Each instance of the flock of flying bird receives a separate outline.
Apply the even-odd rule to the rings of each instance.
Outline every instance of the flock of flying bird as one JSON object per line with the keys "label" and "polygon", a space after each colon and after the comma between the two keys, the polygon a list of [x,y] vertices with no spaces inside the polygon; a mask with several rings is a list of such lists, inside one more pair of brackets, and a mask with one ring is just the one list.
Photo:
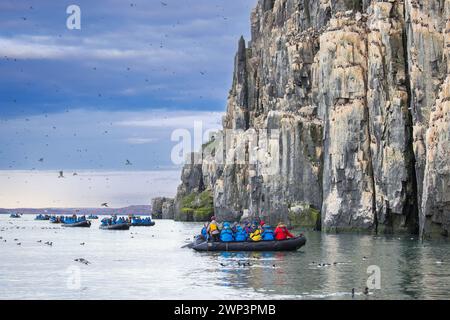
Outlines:
{"label": "flock of flying bird", "polygon": [[[164,7],[168,7],[170,3],[164,1],[160,1],[160,5]],[[15,58],[6,56],[4,58],[7,60],[12,60],[16,62],[19,61]],[[201,71],[199,71],[200,75],[204,76],[208,73],[202,69]],[[126,166],[130,166],[132,165],[131,161],[127,159],[125,163]],[[216,5],[216,9],[223,11],[224,9],[221,5]],[[133,3],[129,3],[130,7],[135,7],[139,6],[136,3],[132,2]],[[14,165],[18,163],[15,160],[9,167],[10,169],[14,167]],[[22,16],[21,19],[25,21],[29,20],[27,16]],[[35,11],[36,9],[35,7],[31,6],[29,6],[29,10],[31,10]],[[40,158],[38,161],[42,164],[44,162],[44,158]],[[63,178],[64,176],[62,172],[60,172],[59,178]],[[127,71],[129,71],[132,69],[129,67],[127,67]],[[13,99],[14,103],[17,103],[17,99]],[[102,93],[98,93],[98,96],[103,96]],[[97,67],[93,67],[93,70],[97,70]],[[55,91],[59,91],[60,90],[56,87]],[[146,77],[145,81],[147,82],[149,81]],[[72,175],[77,176],[77,172]],[[46,138],[50,137],[47,133]],[[222,16],[224,19],[228,19],[226,17]],[[25,160],[28,160],[28,157],[25,157]],[[25,121],[29,121],[28,117]],[[56,129],[55,125],[52,129]],[[105,131],[106,134],[109,131]],[[74,136],[76,136],[76,133],[74,133]],[[16,134],[18,134],[17,131]]]}

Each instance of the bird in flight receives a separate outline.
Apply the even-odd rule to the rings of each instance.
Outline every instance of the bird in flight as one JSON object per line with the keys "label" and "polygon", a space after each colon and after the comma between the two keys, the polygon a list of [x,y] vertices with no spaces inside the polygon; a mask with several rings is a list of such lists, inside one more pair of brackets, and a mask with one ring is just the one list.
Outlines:
{"label": "bird in flight", "polygon": [[132,164],[127,158],[125,165],[132,165]]}
{"label": "bird in flight", "polygon": [[39,161],[39,162],[43,162],[44,160],[44,158],[40,158]]}
{"label": "bird in flight", "polygon": [[104,203],[100,205],[103,207],[108,207],[108,203]]}
{"label": "bird in flight", "polygon": [[161,5],[165,6],[169,5],[167,3],[163,2],[161,2]]}

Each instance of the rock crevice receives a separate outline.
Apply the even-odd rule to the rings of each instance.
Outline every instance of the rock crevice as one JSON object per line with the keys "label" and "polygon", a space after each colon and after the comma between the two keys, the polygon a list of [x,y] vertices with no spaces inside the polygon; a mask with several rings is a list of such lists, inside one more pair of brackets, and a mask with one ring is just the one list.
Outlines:
{"label": "rock crevice", "polygon": [[233,81],[222,130],[197,154],[199,161],[185,164],[175,204],[175,212],[180,211],[181,199],[191,193],[211,192],[215,213],[221,220],[257,216],[274,223],[280,220],[303,221],[327,231],[407,232],[416,233],[420,230],[425,235],[448,234],[450,190],[448,84],[449,57],[450,1],[426,0],[349,1],[325,0],[260,0],[251,15],[251,40],[247,46],[243,37],[239,40]]}

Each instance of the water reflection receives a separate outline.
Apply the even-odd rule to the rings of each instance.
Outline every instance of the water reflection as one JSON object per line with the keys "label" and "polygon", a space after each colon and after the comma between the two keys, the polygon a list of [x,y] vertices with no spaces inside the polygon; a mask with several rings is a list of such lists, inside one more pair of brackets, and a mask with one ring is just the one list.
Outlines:
{"label": "water reflection", "polygon": [[[308,243],[297,252],[198,252],[181,248],[187,239],[200,230],[201,224],[166,221],[157,221],[156,227],[119,232],[104,232],[95,225],[87,230],[48,229],[48,223],[32,221],[32,216],[10,221],[8,217],[0,216],[0,236],[8,241],[0,243],[2,258],[0,262],[0,299],[226,299],[352,299],[351,290],[355,288],[355,299],[448,299],[450,294],[450,244],[446,241],[422,242],[410,237],[392,237],[349,234],[324,234],[317,232],[305,232]],[[92,263],[88,266],[80,265],[82,273],[82,284],[79,290],[71,290],[66,287],[66,269],[74,264],[74,259],[84,257]],[[368,278],[367,268],[372,265],[380,266],[381,273],[381,290],[371,290],[368,296],[362,294]],[[53,241],[53,247],[44,246],[39,240]],[[23,244],[19,247],[13,242],[16,237]],[[87,245],[80,246],[81,241]]]}
{"label": "water reflection", "polygon": [[[450,298],[450,278],[446,267],[442,267],[442,253],[450,247],[447,241],[437,242],[433,245],[421,244],[417,238],[408,236],[398,237],[345,234],[325,234],[314,232],[307,232],[308,244],[298,252],[285,252],[235,253],[227,252],[204,255],[213,263],[217,264],[219,272],[218,282],[220,286],[227,287],[253,289],[256,293],[267,294],[275,298],[295,298],[306,299],[317,298],[340,299],[352,299],[351,290],[355,288],[355,299],[415,299]],[[381,290],[371,290],[369,295],[362,294],[369,278],[368,266],[379,266],[381,273]]]}

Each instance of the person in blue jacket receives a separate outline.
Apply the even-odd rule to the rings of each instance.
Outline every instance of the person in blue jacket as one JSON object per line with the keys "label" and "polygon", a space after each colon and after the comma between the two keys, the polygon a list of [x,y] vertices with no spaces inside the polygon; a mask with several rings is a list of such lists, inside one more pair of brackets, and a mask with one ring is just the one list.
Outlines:
{"label": "person in blue jacket", "polygon": [[243,226],[238,225],[236,226],[235,241],[240,242],[242,242],[247,241],[248,235],[244,228],[241,227]]}
{"label": "person in blue jacket", "polygon": [[207,230],[208,225],[209,224],[205,223],[201,231],[201,236],[203,239],[204,240],[208,240],[209,236]]}
{"label": "person in blue jacket", "polygon": [[230,224],[227,222],[226,221],[223,225],[223,227],[220,233],[220,240],[223,242],[230,242],[234,241],[234,237]]}
{"label": "person in blue jacket", "polygon": [[263,241],[275,241],[274,232],[271,226],[267,225],[264,221],[261,221],[260,225],[263,231],[261,235]]}

